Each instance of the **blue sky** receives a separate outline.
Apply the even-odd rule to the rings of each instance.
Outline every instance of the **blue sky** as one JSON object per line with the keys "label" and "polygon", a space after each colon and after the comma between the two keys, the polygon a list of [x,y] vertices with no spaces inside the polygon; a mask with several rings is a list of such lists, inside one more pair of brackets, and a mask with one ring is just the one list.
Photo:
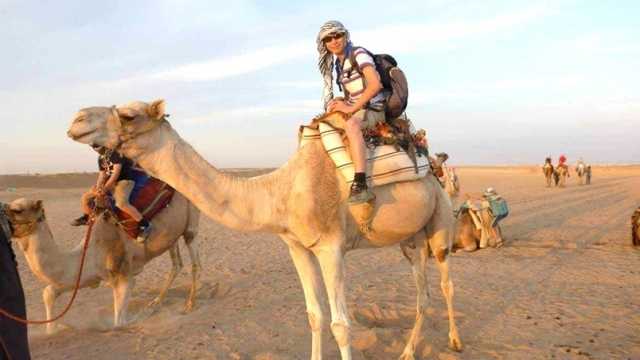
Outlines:
{"label": "blue sky", "polygon": [[640,1],[469,1],[435,0],[406,1],[392,6],[388,1],[224,1],[121,1],[97,2],[77,1],[53,2],[0,0],[0,121],[0,173],[94,171],[96,155],[87,147],[73,142],[64,135],[76,110],[88,106],[121,104],[134,100],[166,99],[173,127],[213,164],[219,167],[276,167],[295,152],[298,126],[320,112],[322,81],[316,66],[315,37],[320,25],[328,19],[339,19],[349,28],[354,44],[394,55],[409,78],[410,93],[408,113],[415,125],[428,131],[432,151],[447,151],[453,164],[539,164],[545,156],[565,153],[571,163],[581,156],[592,163],[632,163],[640,160],[640,145],[636,139],[640,122]]}

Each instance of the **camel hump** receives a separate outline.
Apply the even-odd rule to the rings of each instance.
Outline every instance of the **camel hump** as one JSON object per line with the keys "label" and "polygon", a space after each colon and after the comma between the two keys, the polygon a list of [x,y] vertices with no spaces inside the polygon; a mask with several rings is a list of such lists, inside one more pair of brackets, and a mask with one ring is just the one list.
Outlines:
{"label": "camel hump", "polygon": [[[416,180],[426,176],[431,170],[426,156],[418,156],[415,163],[405,150],[397,145],[381,145],[368,149],[367,164],[367,180],[372,187],[402,181]],[[352,183],[355,171],[348,147],[343,138],[344,132],[342,128],[335,127],[324,119],[307,126],[302,126],[299,138],[299,149],[311,141],[321,141],[326,152],[333,161],[347,183]],[[313,127],[317,122],[317,129]]]}

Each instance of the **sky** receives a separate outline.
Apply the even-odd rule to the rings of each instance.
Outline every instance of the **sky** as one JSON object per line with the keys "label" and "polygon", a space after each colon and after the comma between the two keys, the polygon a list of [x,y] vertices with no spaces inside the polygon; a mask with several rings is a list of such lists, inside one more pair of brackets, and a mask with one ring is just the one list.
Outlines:
{"label": "sky", "polygon": [[95,153],[88,147],[72,141],[65,134],[74,115],[80,108],[165,99],[172,126],[210,162],[218,167],[279,167],[296,151],[298,127],[322,111],[322,79],[317,68],[316,34],[325,20],[339,20],[349,29],[353,43],[377,53],[393,54],[409,81],[409,105],[407,111],[416,128],[426,128],[432,152],[447,152],[453,165],[538,164],[547,156],[567,155],[571,164],[581,157],[591,163],[640,163],[640,85],[640,1],[630,0],[480,1],[424,0],[396,2],[382,1],[175,1],[71,1],[57,2],[0,0],[0,174],[96,171]]}

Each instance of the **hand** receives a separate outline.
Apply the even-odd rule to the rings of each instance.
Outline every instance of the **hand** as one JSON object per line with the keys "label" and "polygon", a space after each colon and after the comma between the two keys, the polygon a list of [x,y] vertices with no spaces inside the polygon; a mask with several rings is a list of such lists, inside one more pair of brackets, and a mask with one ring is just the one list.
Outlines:
{"label": "hand", "polygon": [[328,112],[338,111],[342,112],[346,114],[347,114],[355,112],[355,108],[346,104],[344,101],[338,100],[333,100],[329,103],[328,108]]}

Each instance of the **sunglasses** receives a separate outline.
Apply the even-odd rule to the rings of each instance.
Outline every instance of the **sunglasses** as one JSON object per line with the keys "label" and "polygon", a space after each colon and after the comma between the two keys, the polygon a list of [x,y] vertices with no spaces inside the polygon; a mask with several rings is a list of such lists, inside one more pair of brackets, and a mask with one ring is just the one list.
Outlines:
{"label": "sunglasses", "polygon": [[334,33],[326,36],[323,40],[324,43],[328,43],[333,40],[337,40],[341,39],[344,35],[343,33]]}

